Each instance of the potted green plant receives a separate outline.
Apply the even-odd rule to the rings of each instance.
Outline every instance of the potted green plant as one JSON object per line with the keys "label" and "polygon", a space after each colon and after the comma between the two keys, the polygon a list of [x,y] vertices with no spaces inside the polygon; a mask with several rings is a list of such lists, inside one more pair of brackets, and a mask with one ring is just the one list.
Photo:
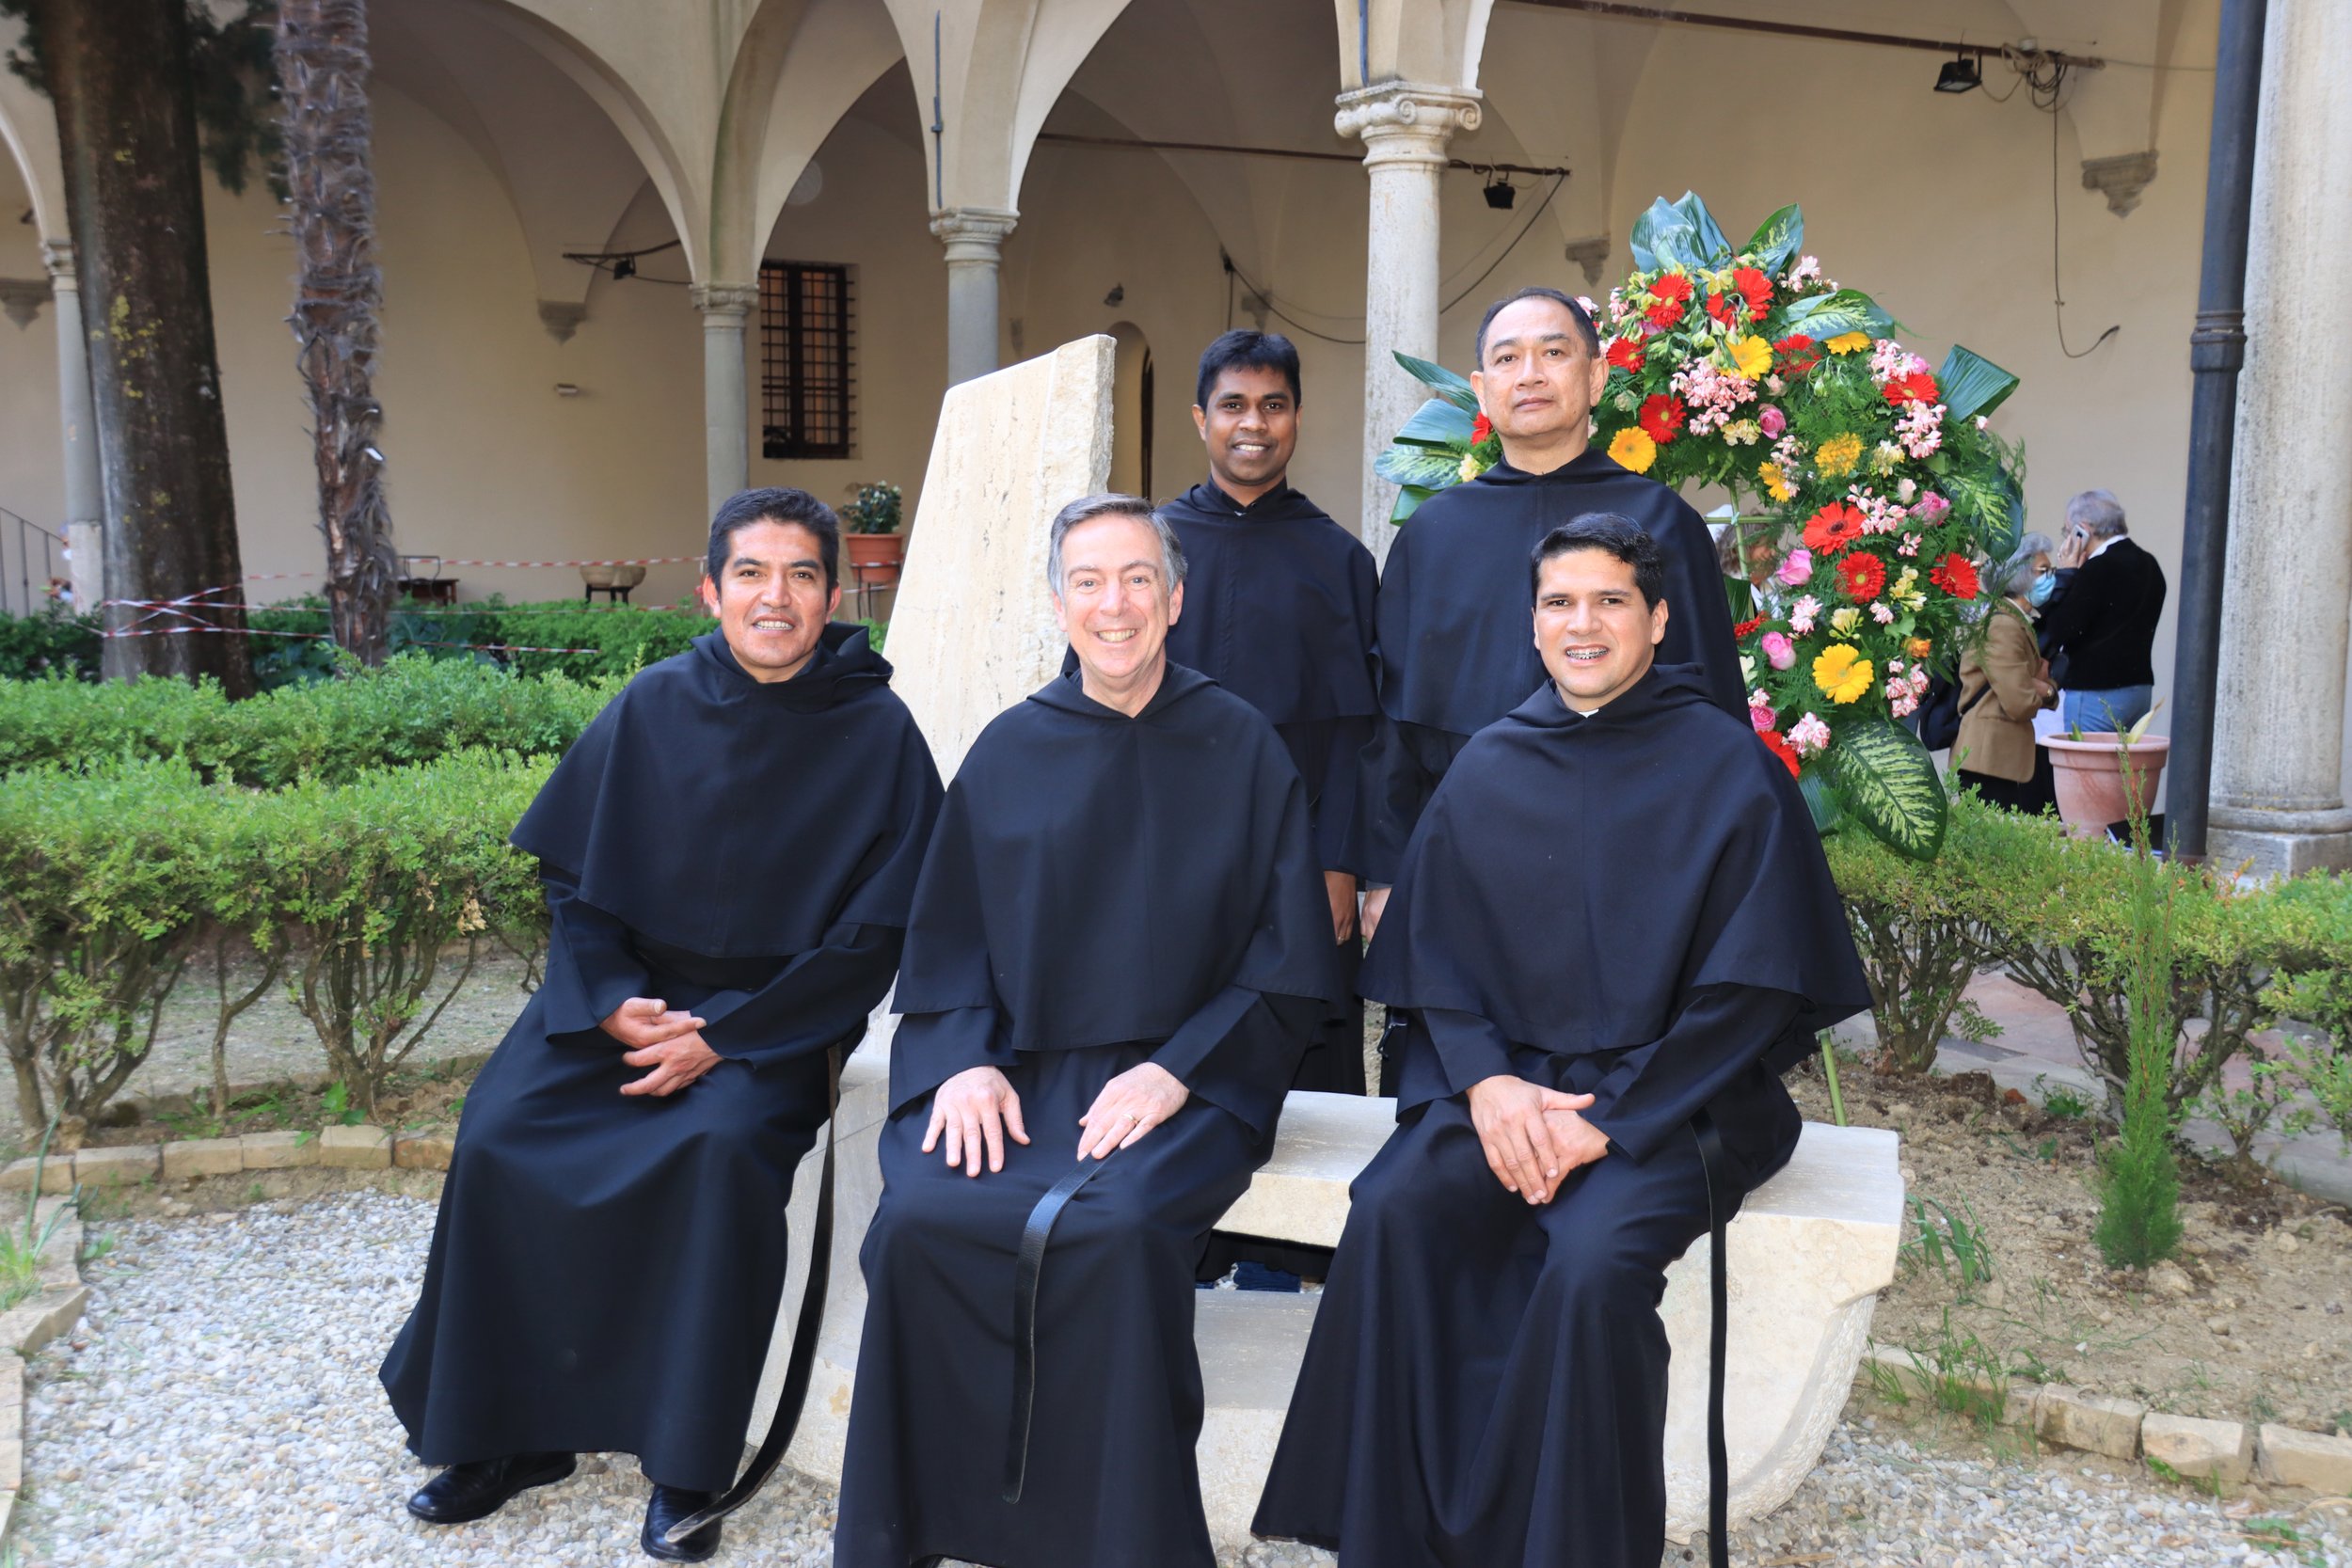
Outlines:
{"label": "potted green plant", "polygon": [[843,527],[851,587],[862,590],[897,583],[904,561],[905,537],[898,531],[904,509],[899,486],[881,481],[851,485],[850,501],[838,514]]}
{"label": "potted green plant", "polygon": [[2156,708],[2153,708],[2124,733],[2074,731],[2042,737],[2040,743],[2050,751],[2059,815],[2076,838],[2100,839],[2106,837],[2111,825],[2151,815],[2169,752],[2169,736],[2146,734]]}

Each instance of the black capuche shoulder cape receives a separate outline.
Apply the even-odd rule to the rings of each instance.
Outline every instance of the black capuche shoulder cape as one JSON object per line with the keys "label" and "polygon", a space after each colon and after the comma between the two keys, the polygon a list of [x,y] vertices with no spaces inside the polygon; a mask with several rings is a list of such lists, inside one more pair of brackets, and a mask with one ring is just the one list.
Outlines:
{"label": "black capuche shoulder cape", "polygon": [[1747,712],[1727,597],[1714,545],[1704,519],[1672,489],[1625,468],[1602,452],[1590,449],[1560,468],[1538,476],[1498,463],[1476,480],[1443,490],[1422,504],[1399,532],[1387,560],[1377,606],[1383,707],[1390,719],[1468,736],[1510,712],[1547,679],[1532,638],[1527,558],[1550,529],[1590,512],[1628,516],[1658,541],[1664,555],[1669,624],[1657,656],[1661,664],[1696,665],[1708,698],[1744,724]]}
{"label": "black capuche shoulder cape", "polygon": [[1469,743],[1423,813],[1361,976],[1362,994],[1395,1006],[1445,1009],[1490,1020],[1511,1042],[1565,1055],[1639,1047],[1661,1039],[1697,988],[1733,985],[1784,992],[1800,1000],[1795,1024],[1773,1055],[1870,1006],[1870,996],[1819,839],[1793,779],[1744,722],[1717,711],[1697,671],[1659,665],[1636,687],[1587,718],[1570,712],[1549,683]]}
{"label": "black capuche shoulder cape", "polygon": [[[1133,719],[1090,700],[1075,675],[1059,677],[993,720],[975,742],[951,784],[917,890],[894,1005],[907,1019],[894,1045],[892,1103],[902,1104],[968,1067],[1023,1053],[1166,1039],[1155,1058],[1196,1090],[1228,1102],[1188,1072],[1208,1059],[1259,998],[1302,998],[1327,1008],[1338,996],[1327,895],[1309,831],[1303,787],[1275,731],[1252,706],[1197,673],[1171,663],[1154,698]],[[1295,1063],[1292,1059],[1259,1069],[1227,1062],[1216,1074],[1250,1081],[1227,1107],[1255,1122],[1259,1091],[1270,1085],[1276,1105]]]}
{"label": "black capuche shoulder cape", "polygon": [[1243,508],[1214,484],[1203,483],[1157,509],[1176,531],[1189,562],[1183,616],[1169,630],[1166,652],[1171,662],[1207,674],[1277,724],[1371,716],[1379,711],[1370,662],[1378,577],[1370,550],[1303,495],[1284,484]]}
{"label": "black capuche shoulder cape", "polygon": [[791,681],[761,684],[744,673],[718,632],[696,638],[691,649],[643,670],[573,744],[511,836],[516,847],[576,879],[578,899],[654,942],[710,958],[783,957],[814,948],[837,923],[903,927],[942,789],[927,745],[905,706],[887,686],[892,669],[870,646],[863,626],[827,626],[815,657]]}

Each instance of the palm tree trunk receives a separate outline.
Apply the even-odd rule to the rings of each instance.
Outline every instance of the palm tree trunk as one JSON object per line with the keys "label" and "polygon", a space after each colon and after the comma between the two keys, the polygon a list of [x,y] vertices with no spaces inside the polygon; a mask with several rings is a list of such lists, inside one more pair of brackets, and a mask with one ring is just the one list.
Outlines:
{"label": "palm tree trunk", "polygon": [[384,660],[397,572],[378,446],[381,410],[371,387],[378,343],[381,277],[375,261],[370,112],[365,89],[369,62],[365,0],[280,0],[275,55],[283,107],[292,228],[298,253],[297,297],[291,318],[312,417],[321,525],[327,557],[326,591],[335,641],[372,666]]}

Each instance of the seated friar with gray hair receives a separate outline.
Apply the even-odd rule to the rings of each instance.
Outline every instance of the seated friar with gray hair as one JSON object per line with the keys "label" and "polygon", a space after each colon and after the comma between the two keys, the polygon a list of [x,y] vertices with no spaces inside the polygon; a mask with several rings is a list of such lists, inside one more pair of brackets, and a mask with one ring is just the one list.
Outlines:
{"label": "seated friar with gray hair", "polygon": [[834,1560],[838,1568],[905,1568],[948,1557],[1001,1568],[1093,1568],[1105,1564],[1213,1564],[1194,1455],[1204,1408],[1192,1329],[1195,1264],[1211,1228],[1266,1159],[1297,1060],[1337,1002],[1330,917],[1300,777],[1272,725],[1249,704],[1166,657],[1168,629],[1183,612],[1184,559],[1177,537],[1142,499],[1098,495],[1067,506],[1053,521],[1047,586],[1076,666],[990,722],[956,773],[917,888],[897,993],[889,1117],[879,1136],[883,1192],[861,1255],[869,1295],[847,1441]]}
{"label": "seated friar with gray hair", "polygon": [[2096,489],[2075,495],[2067,504],[2067,532],[2054,560],[2059,581],[2042,614],[2040,642],[2062,689],[2061,717],[2070,730],[2087,734],[2125,730],[2148,713],[2153,704],[2153,649],[2168,587],[2158,560],[2129,538],[2124,509],[2111,491]]}

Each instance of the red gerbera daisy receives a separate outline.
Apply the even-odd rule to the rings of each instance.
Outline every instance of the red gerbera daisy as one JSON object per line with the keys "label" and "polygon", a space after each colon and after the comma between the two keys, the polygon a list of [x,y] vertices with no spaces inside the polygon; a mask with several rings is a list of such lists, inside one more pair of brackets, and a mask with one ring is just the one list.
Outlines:
{"label": "red gerbera daisy", "polygon": [[1647,290],[1658,301],[1644,311],[1646,320],[1659,327],[1672,327],[1683,318],[1686,304],[1692,295],[1693,288],[1687,277],[1668,273],[1656,279]]}
{"label": "red gerbera daisy", "polygon": [[1764,274],[1753,267],[1737,267],[1730,275],[1731,293],[1710,293],[1706,307],[1710,316],[1727,327],[1739,325],[1742,316],[1750,323],[1762,321],[1770,309],[1771,283]]}
{"label": "red gerbera daisy", "polygon": [[1787,374],[1804,374],[1819,366],[1823,356],[1821,350],[1811,337],[1798,333],[1774,343],[1780,371]]}
{"label": "red gerbera daisy", "polygon": [[1785,737],[1776,731],[1766,731],[1758,733],[1758,738],[1788,769],[1792,776],[1802,775],[1802,760]]}
{"label": "red gerbera daisy", "polygon": [[1932,373],[1923,372],[1915,372],[1889,379],[1883,387],[1883,394],[1891,406],[1900,407],[1911,403],[1932,403],[1938,400],[1940,392]]}
{"label": "red gerbera daisy", "polygon": [[1978,574],[1972,563],[1961,554],[1951,553],[1943,557],[1929,572],[1929,581],[1958,599],[1972,600],[1978,596],[1980,586]]}
{"label": "red gerbera daisy", "polygon": [[1492,428],[1488,417],[1482,411],[1475,418],[1470,443],[1474,447],[1487,440],[1492,435]]}
{"label": "red gerbera daisy", "polygon": [[1867,551],[1857,551],[1842,558],[1836,563],[1841,588],[1855,603],[1866,603],[1876,597],[1883,586],[1886,578],[1885,566],[1879,557]]}
{"label": "red gerbera daisy", "polygon": [[1645,351],[1638,340],[1628,337],[1613,339],[1606,352],[1607,361],[1613,368],[1637,373],[1643,367],[1645,357]]}
{"label": "red gerbera daisy", "polygon": [[1821,508],[1805,525],[1803,536],[1807,546],[1817,554],[1833,554],[1847,547],[1863,535],[1866,518],[1859,510],[1844,502],[1833,502]]}
{"label": "red gerbera daisy", "polygon": [[1660,447],[1670,444],[1681,431],[1687,418],[1687,408],[1680,399],[1667,394],[1657,394],[1646,398],[1637,417],[1640,427]]}

